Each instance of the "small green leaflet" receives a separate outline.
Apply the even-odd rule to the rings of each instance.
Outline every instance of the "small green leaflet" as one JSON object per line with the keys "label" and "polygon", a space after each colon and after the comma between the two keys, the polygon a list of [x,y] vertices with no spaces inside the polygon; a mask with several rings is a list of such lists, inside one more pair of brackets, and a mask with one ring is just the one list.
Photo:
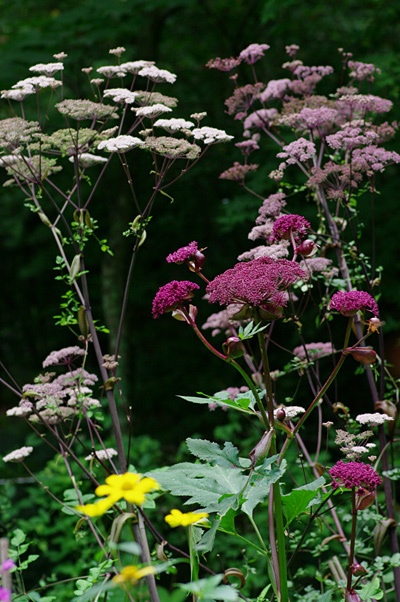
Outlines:
{"label": "small green leaflet", "polygon": [[[219,406],[226,406],[248,414],[254,414],[254,409],[256,401],[251,391],[248,391],[237,395],[234,401],[229,398],[229,394],[225,391],[221,391],[212,396],[209,396],[199,392],[199,396],[187,396],[177,395],[181,398],[192,403],[201,404],[206,404],[215,403]],[[261,397],[265,392],[260,392]]]}
{"label": "small green leaflet", "polygon": [[195,595],[200,601],[211,600],[224,600],[228,602],[236,602],[239,598],[239,594],[237,590],[230,586],[226,585],[219,585],[223,578],[223,575],[215,575],[186,584],[177,584],[178,587]]}
{"label": "small green leaflet", "polygon": [[384,594],[380,586],[380,581],[377,576],[373,581],[363,586],[361,590],[357,592],[362,600],[366,602],[370,602],[372,599],[376,600],[380,600],[383,598]]}

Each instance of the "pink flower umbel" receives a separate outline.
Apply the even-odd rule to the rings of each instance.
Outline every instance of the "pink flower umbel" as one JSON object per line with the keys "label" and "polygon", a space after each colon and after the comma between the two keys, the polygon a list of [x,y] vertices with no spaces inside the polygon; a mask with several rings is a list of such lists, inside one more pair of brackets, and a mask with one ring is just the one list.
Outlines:
{"label": "pink flower umbel", "polygon": [[363,495],[367,492],[372,492],[382,483],[382,479],[377,472],[373,469],[371,465],[360,462],[349,462],[339,461],[328,471],[333,480],[332,485],[333,489],[340,487],[350,488],[357,487],[357,495]]}
{"label": "pink flower umbel", "polygon": [[284,259],[274,260],[268,257],[261,257],[252,261],[239,263],[232,268],[217,276],[207,287],[210,303],[218,302],[223,305],[227,305],[231,303],[240,303],[260,307],[268,310],[285,307],[287,303],[287,296],[285,289],[299,280],[306,278],[306,274],[297,264]]}
{"label": "pink flower umbel", "polygon": [[343,315],[349,317],[355,315],[360,310],[368,310],[377,316],[379,312],[376,302],[368,292],[353,290],[351,291],[339,291],[333,295],[330,304],[330,309],[338,311]]}
{"label": "pink flower umbel", "polygon": [[288,240],[293,235],[296,242],[299,243],[305,238],[310,227],[310,223],[302,216],[294,214],[285,215],[276,219],[273,226],[273,230],[271,240],[273,242],[279,241],[283,239]]}
{"label": "pink flower umbel", "polygon": [[195,241],[193,241],[186,246],[179,248],[176,252],[169,254],[166,258],[167,263],[173,263],[180,264],[185,262],[189,264],[189,268],[192,271],[199,271],[204,263],[205,257],[202,252],[198,248],[198,243]]}
{"label": "pink flower umbel", "polygon": [[178,308],[187,300],[191,299],[193,296],[193,291],[200,288],[198,285],[189,281],[178,281],[174,280],[161,287],[157,293],[153,301],[152,310],[153,317],[157,318],[166,312],[168,312]]}

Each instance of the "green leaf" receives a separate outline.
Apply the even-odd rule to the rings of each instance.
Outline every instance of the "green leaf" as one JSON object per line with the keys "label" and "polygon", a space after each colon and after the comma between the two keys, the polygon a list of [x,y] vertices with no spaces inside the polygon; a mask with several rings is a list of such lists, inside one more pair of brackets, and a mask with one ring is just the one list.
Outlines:
{"label": "green leaf", "polygon": [[291,493],[282,496],[282,501],[286,515],[286,527],[299,515],[306,511],[312,500],[319,495],[319,489],[325,482],[324,477],[320,477],[311,483],[293,490]]}
{"label": "green leaf", "polygon": [[186,463],[182,463],[171,467],[166,471],[153,471],[148,473],[164,488],[170,490],[173,495],[189,497],[185,504],[198,504],[207,512],[217,512],[222,516],[231,508],[237,509],[239,505],[239,495],[246,483],[247,477],[241,474],[241,469]]}
{"label": "green leaf", "polygon": [[222,451],[218,444],[204,439],[195,439],[189,438],[185,440],[191,453],[196,457],[209,463],[214,463],[226,467],[237,468],[241,463],[238,454],[238,449],[229,441],[225,442]]}
{"label": "green leaf", "polygon": [[380,587],[380,583],[379,578],[375,578],[372,582],[365,584],[362,588],[358,593],[362,600],[368,602],[372,599],[378,600],[382,599],[384,594]]}
{"label": "green leaf", "polygon": [[226,585],[219,585],[224,575],[213,575],[213,576],[195,581],[187,584],[177,584],[178,587],[197,596],[199,600],[224,600],[228,602],[235,602],[240,597],[236,589]]}
{"label": "green leaf", "polygon": [[12,545],[17,547],[18,546],[24,542],[26,538],[26,536],[22,530],[20,529],[15,529],[13,533],[13,536],[10,542],[11,544]]}

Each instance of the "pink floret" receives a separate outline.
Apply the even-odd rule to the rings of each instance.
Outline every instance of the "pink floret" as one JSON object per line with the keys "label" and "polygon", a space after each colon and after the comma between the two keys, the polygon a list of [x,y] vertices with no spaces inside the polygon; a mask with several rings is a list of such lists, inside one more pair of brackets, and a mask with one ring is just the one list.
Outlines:
{"label": "pink floret", "polygon": [[333,295],[330,304],[330,309],[338,311],[343,315],[348,316],[354,315],[358,311],[362,309],[372,311],[370,312],[377,316],[379,314],[378,307],[375,300],[373,298],[368,292],[353,290],[351,291],[339,291]]}
{"label": "pink floret", "polygon": [[338,461],[329,471],[329,475],[333,478],[332,486],[334,490],[341,486],[349,489],[356,487],[360,489],[358,493],[364,493],[364,490],[373,491],[382,483],[382,479],[377,472],[373,469],[371,465],[360,462],[350,462]]}

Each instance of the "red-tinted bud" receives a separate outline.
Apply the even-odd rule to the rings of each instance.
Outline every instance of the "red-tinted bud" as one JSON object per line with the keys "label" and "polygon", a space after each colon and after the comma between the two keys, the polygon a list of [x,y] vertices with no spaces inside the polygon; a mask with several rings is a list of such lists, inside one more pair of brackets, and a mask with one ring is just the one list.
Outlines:
{"label": "red-tinted bud", "polygon": [[275,416],[277,420],[282,421],[286,418],[286,413],[284,409],[282,408],[278,408],[275,412]]}
{"label": "red-tinted bud", "polygon": [[195,271],[200,271],[205,261],[205,255],[200,251],[198,251],[192,256],[191,261],[194,265]]}
{"label": "red-tinted bud", "polygon": [[367,570],[360,564],[358,563],[354,563],[351,568],[353,576],[359,576],[367,574]]}
{"label": "red-tinted bud", "polygon": [[295,249],[297,253],[303,255],[301,256],[307,257],[311,255],[316,251],[317,247],[317,246],[314,241],[310,239],[306,239]]}
{"label": "red-tinted bud", "polygon": [[228,338],[222,346],[225,354],[230,358],[237,358],[243,356],[244,350],[243,344],[240,338],[232,336]]}
{"label": "red-tinted bud", "polygon": [[363,364],[371,364],[375,363],[376,359],[376,352],[372,348],[366,347],[358,347],[354,348],[347,348],[346,353],[352,355],[355,360]]}
{"label": "red-tinted bud", "polygon": [[369,507],[374,503],[375,499],[375,492],[371,492],[367,491],[366,492],[361,494],[361,495],[356,494],[356,510],[358,511],[363,510]]}

